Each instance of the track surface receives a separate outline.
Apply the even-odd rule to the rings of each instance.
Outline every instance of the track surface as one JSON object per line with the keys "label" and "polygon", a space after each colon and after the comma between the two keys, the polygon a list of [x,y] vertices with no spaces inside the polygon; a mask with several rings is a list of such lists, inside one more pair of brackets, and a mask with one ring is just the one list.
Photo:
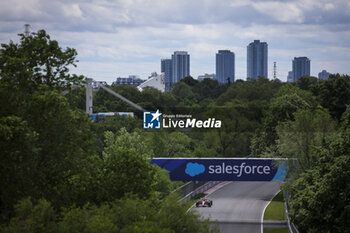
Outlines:
{"label": "track surface", "polygon": [[212,219],[213,220],[218,220],[221,233],[261,233],[261,225],[262,215],[265,207],[268,203],[280,189],[280,184],[277,182],[231,182],[210,194],[207,197],[213,200],[213,206],[209,208],[207,207],[202,207],[198,208],[194,207],[192,209],[199,212],[203,217]]}

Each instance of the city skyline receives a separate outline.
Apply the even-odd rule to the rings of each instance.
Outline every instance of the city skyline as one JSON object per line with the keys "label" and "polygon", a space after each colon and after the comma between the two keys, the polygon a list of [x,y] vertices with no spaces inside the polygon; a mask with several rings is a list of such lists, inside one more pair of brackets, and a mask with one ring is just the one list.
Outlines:
{"label": "city skyline", "polygon": [[172,77],[172,59],[161,59],[161,73],[164,73],[165,90],[168,91],[171,89]]}
{"label": "city skyline", "polygon": [[230,79],[230,83],[235,81],[235,53],[229,50],[219,50],[216,54],[216,71],[215,75],[216,75],[215,79],[220,83],[226,83],[229,81],[226,79]]}
{"label": "city skyline", "polygon": [[263,77],[267,78],[269,77],[268,72],[268,44],[265,42],[260,42],[260,40],[254,40],[254,41],[250,43],[247,47],[247,77],[249,78],[258,79],[258,77]]}
{"label": "city skyline", "polygon": [[268,78],[272,78],[273,62],[277,62],[277,78],[286,82],[288,71],[292,71],[292,61],[294,57],[306,56],[312,60],[311,75],[316,77],[323,70],[333,73],[350,74],[350,40],[350,3],[344,0],[334,1],[325,0],[267,1],[248,0],[222,1],[207,0],[181,1],[170,0],[164,1],[155,0],[151,2],[147,1],[122,0],[110,1],[69,1],[15,0],[10,2],[0,1],[0,43],[18,42],[17,34],[24,31],[24,24],[29,23],[31,32],[43,29],[63,47],[68,46],[77,49],[77,68],[71,68],[72,73],[80,74],[110,83],[118,76],[123,77],[134,74],[146,79],[153,71],[160,72],[159,62],[161,58],[166,58],[174,51],[187,51],[191,56],[191,75],[195,78],[199,75],[215,73],[215,53],[219,50],[230,50],[235,52],[235,79],[246,79],[246,46],[252,41],[257,39],[269,43]]}
{"label": "city skyline", "polygon": [[307,57],[295,57],[293,60],[293,67],[292,72],[293,78],[293,82],[295,82],[301,77],[306,76],[310,76],[311,64],[311,60]]}
{"label": "city skyline", "polygon": [[187,51],[175,51],[173,55],[171,56],[172,64],[172,75],[171,84],[176,83],[178,82],[185,77],[190,75],[190,56]]}

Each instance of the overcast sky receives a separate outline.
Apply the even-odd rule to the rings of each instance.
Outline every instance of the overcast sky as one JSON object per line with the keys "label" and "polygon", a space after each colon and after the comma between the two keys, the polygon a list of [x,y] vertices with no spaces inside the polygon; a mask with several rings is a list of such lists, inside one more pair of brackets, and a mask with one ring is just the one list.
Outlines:
{"label": "overcast sky", "polygon": [[79,64],[72,72],[110,83],[119,76],[123,77],[134,74],[146,79],[153,71],[160,72],[160,59],[169,58],[174,51],[183,50],[190,52],[191,73],[193,77],[206,73],[215,73],[215,53],[220,49],[228,49],[234,52],[236,57],[236,78],[246,79],[246,46],[256,38],[268,43],[268,76],[272,79],[273,61],[277,61],[277,77],[285,82],[287,74],[291,69],[293,57],[306,56],[311,59],[311,74],[315,76],[324,69],[332,73],[350,74],[350,0],[302,0],[290,1],[286,0],[274,1],[242,0],[87,0],[76,1],[72,0],[0,0],[0,43],[7,43],[11,40],[18,41],[17,33],[23,32],[25,23],[30,23],[32,32],[43,28],[63,47],[73,47],[78,51]]}

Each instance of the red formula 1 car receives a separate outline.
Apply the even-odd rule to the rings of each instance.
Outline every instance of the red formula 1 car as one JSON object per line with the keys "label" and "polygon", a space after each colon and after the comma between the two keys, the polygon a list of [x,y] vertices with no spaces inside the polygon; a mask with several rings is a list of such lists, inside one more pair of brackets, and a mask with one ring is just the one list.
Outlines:
{"label": "red formula 1 car", "polygon": [[212,200],[208,199],[201,199],[196,202],[196,207],[211,207],[213,203],[212,204]]}

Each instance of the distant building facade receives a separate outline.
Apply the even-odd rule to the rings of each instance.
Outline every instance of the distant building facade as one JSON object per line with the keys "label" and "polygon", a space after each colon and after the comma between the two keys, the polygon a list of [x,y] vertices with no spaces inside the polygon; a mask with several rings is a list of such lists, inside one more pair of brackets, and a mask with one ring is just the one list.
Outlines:
{"label": "distant building facade", "polygon": [[306,57],[295,57],[292,63],[293,69],[293,82],[295,82],[301,77],[306,76],[310,76],[310,59]]}
{"label": "distant building facade", "polygon": [[329,78],[330,73],[325,70],[323,70],[318,74],[318,78],[321,80],[325,80]]}
{"label": "distant building facade", "polygon": [[161,73],[164,73],[165,91],[170,91],[172,88],[174,83],[178,82],[179,81],[185,77],[190,75],[190,55],[185,51],[175,51],[173,55],[172,54],[171,59],[161,59]]}
{"label": "distant building facade", "polygon": [[268,78],[268,44],[265,42],[260,42],[260,40],[254,40],[254,42],[250,43],[247,47],[247,77],[250,78],[256,79],[260,76],[267,78]]}
{"label": "distant building facade", "polygon": [[294,82],[293,71],[289,71],[288,74],[287,78],[287,82]]}
{"label": "distant building facade", "polygon": [[198,81],[202,81],[207,78],[212,79],[216,79],[216,78],[215,74],[209,74],[205,73],[204,75],[199,75],[197,79]]}
{"label": "distant building facade", "polygon": [[172,84],[175,83],[176,83],[185,77],[190,75],[190,56],[187,52],[183,51],[175,51],[173,55],[172,56]]}
{"label": "distant building facade", "polygon": [[172,76],[172,59],[162,59],[161,62],[161,73],[164,73],[165,91],[169,91],[171,90]]}
{"label": "distant building facade", "polygon": [[226,83],[229,81],[226,79],[230,79],[230,82],[234,82],[235,78],[235,54],[229,50],[219,50],[217,54],[216,55],[216,79],[217,79],[219,83]]}
{"label": "distant building facade", "polygon": [[138,86],[146,80],[144,80],[139,78],[138,76],[134,75],[129,75],[129,77],[127,78],[119,77],[111,84],[116,86],[119,85],[124,85],[122,84],[127,85]]}
{"label": "distant building facade", "polygon": [[100,88],[100,85],[98,84],[101,84],[105,86],[108,85],[106,81],[99,81],[97,82],[93,82],[92,85],[92,89],[97,90],[101,89]]}

